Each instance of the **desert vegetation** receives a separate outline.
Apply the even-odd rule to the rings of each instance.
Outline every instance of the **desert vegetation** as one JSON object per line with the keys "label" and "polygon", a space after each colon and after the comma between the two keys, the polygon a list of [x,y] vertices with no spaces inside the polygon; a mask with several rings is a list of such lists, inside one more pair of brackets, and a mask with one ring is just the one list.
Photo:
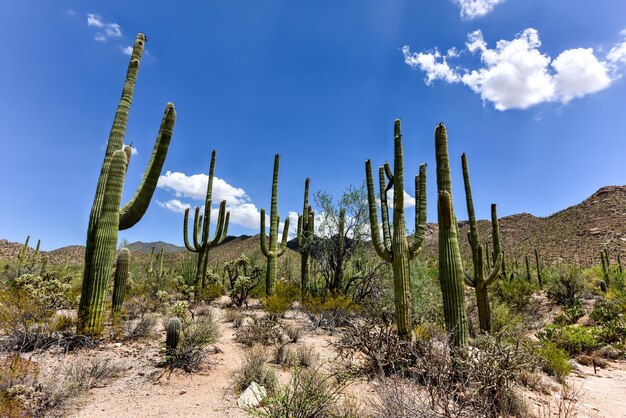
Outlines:
{"label": "desert vegetation", "polygon": [[[0,416],[108,415],[102,408],[117,407],[106,390],[125,391],[126,400],[134,399],[132,391],[158,386],[177,415],[285,417],[527,417],[575,417],[583,397],[584,378],[617,376],[623,390],[626,373],[626,290],[620,248],[597,246],[597,259],[584,263],[577,257],[558,259],[543,257],[541,247],[529,248],[527,240],[516,247],[501,226],[494,203],[490,223],[476,220],[467,155],[449,156],[447,126],[438,123],[434,131],[435,175],[423,164],[404,162],[401,120],[393,122],[393,163],[380,165],[377,193],[370,159],[365,164],[364,184],[348,186],[338,200],[321,190],[309,199],[311,179],[305,179],[303,204],[295,238],[289,241],[289,217],[285,217],[281,238],[278,193],[280,155],[274,157],[268,236],[265,209],[260,210],[260,236],[251,238],[245,251],[237,253],[227,236],[230,216],[225,201],[220,202],[214,234],[210,230],[216,150],[211,156],[204,210],[196,207],[191,232],[186,208],[183,223],[184,250],[176,253],[129,251],[129,245],[118,245],[118,232],[139,223],[149,205],[172,138],[176,116],[173,104],[167,103],[148,168],[133,198],[120,208],[130,149],[123,145],[130,108],[146,38],[139,33],[133,47],[122,95],[112,126],[88,224],[83,263],[58,263],[27,242],[1,261],[0,302]],[[453,203],[451,166],[458,163],[462,169],[468,223],[460,223]],[[406,228],[405,179],[414,174],[415,231]],[[426,203],[437,206],[438,224],[427,224]],[[436,178],[437,202],[427,202],[426,185]],[[202,411],[193,410],[190,393],[206,395]],[[131,415],[141,409],[117,409],[112,414]],[[84,405],[92,397],[98,398],[101,406]],[[409,173],[409,167],[419,167],[419,173]],[[532,242],[541,242],[540,230]]]}

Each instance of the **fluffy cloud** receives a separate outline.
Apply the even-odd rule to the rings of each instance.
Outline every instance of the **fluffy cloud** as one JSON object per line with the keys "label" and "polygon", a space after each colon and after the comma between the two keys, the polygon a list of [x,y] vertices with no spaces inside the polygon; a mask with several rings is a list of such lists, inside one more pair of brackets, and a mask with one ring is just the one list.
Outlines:
{"label": "fluffy cloud", "polygon": [[490,49],[480,29],[469,34],[465,49],[472,54],[479,54],[482,66],[476,69],[471,69],[459,67],[453,68],[447,63],[447,58],[456,58],[459,54],[442,56],[438,51],[411,53],[408,46],[402,47],[405,63],[426,73],[425,83],[430,84],[437,79],[450,83],[462,83],[481,96],[484,101],[492,103],[497,110],[518,109],[525,109],[544,102],[557,102],[566,103],[573,99],[597,92],[608,87],[617,76],[616,71],[617,65],[626,61],[626,41],[612,48],[604,61],[598,59],[591,48],[579,48],[564,50],[554,60],[539,50],[541,43],[539,35],[535,29],[529,28],[520,33],[512,40],[501,40],[496,43],[495,48]]}
{"label": "fluffy cloud", "polygon": [[[405,209],[407,208],[414,207],[416,203],[416,202],[415,198],[411,196],[405,191],[404,192],[404,205]],[[387,193],[387,197],[388,207],[391,209],[393,206],[393,190],[389,190]],[[379,204],[380,206],[380,201]]]}
{"label": "fluffy cloud", "polygon": [[126,55],[130,56],[132,55],[133,47],[128,45],[126,46],[121,46],[122,52]]}
{"label": "fluffy cloud", "polygon": [[108,40],[121,37],[122,33],[120,25],[116,23],[110,23],[104,22],[102,18],[95,14],[87,14],[87,25],[93,27],[97,29],[96,34],[94,39],[101,42],[104,42]]}
{"label": "fluffy cloud", "polygon": [[171,199],[171,200],[165,202],[157,201],[157,203],[159,206],[174,212],[179,213],[184,213],[186,209],[189,209],[191,205],[187,203],[184,203],[179,200],[175,199]]}
{"label": "fluffy cloud", "polygon": [[[173,191],[177,197],[186,197],[199,200],[204,200],[208,183],[208,175],[204,174],[195,174],[188,177],[185,173],[167,171],[164,175],[160,175],[157,186],[158,187]],[[250,200],[243,189],[234,187],[230,185],[222,179],[214,176],[213,181],[212,197],[214,202],[220,202],[226,199],[227,205],[238,206],[242,205],[250,201]]]}
{"label": "fluffy cloud", "polygon": [[505,0],[453,0],[460,8],[460,15],[462,19],[472,19],[480,17],[485,15],[491,12],[496,6]]}
{"label": "fluffy cloud", "polygon": [[[252,229],[259,229],[260,210],[251,202],[249,197],[243,189],[232,186],[222,179],[213,177],[213,205],[211,213],[211,222],[216,223],[218,214],[218,204],[225,199],[227,203],[226,209],[230,212],[230,224]],[[171,191],[179,198],[184,197],[204,202],[208,180],[208,175],[202,174],[187,175],[183,173],[167,171],[164,175],[160,176],[157,187]],[[159,206],[177,213],[184,213],[185,209],[191,208],[191,204],[182,202],[178,199],[172,199],[166,202],[157,202]],[[290,240],[297,233],[297,212],[289,212],[290,222],[289,234]],[[285,222],[281,222],[278,229],[281,233]],[[266,214],[266,223],[269,228],[269,215]]]}

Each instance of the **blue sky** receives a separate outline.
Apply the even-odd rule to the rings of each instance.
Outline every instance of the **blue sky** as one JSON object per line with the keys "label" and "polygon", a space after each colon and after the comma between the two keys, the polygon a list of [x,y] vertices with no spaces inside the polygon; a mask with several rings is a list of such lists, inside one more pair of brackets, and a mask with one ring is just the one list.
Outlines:
{"label": "blue sky", "polygon": [[[122,239],[182,243],[182,215],[176,207],[201,205],[203,174],[207,172],[212,148],[217,150],[218,197],[227,198],[233,214],[231,234],[257,234],[257,210],[270,204],[273,154],[281,153],[279,206],[282,217],[301,209],[304,178],[311,177],[313,190],[323,189],[337,195],[347,186],[364,181],[364,161],[370,157],[376,166],[392,157],[393,118],[402,118],[407,176],[416,173],[420,162],[429,163],[429,222],[437,221],[433,129],[440,120],[448,126],[457,217],[466,218],[459,154],[468,152],[477,214],[487,219],[490,202],[498,203],[500,216],[523,212],[544,216],[581,201],[603,185],[626,184],[625,133],[626,75],[626,5],[623,1],[551,0],[372,0],[299,2],[286,0],[264,1],[44,1],[0,2],[0,111],[1,119],[0,186],[4,198],[0,210],[0,237],[20,242],[28,234],[41,239],[44,250],[84,242],[88,216],[110,126],[119,97],[128,60],[124,50],[141,30],[148,36],[147,52],[142,61],[126,141],[137,146],[127,176],[124,201],[132,195],[147,163],[166,101],[175,102],[178,119],[161,181],[150,208],[138,226],[119,234]],[[407,209],[411,229],[413,208]]]}

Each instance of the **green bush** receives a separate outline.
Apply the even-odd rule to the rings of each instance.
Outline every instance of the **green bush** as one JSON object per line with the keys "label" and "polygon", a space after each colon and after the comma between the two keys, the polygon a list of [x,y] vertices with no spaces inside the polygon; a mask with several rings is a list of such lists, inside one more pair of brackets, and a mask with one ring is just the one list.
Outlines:
{"label": "green bush", "polygon": [[623,314],[626,307],[620,300],[610,299],[602,299],[596,303],[590,315],[590,319],[599,324],[603,324],[607,322],[613,321],[618,318]]}
{"label": "green bush", "polygon": [[550,283],[547,289],[547,296],[559,305],[570,306],[581,298],[586,286],[587,281],[580,271],[573,268],[561,273],[554,281]]}
{"label": "green bush", "polygon": [[540,346],[536,352],[540,359],[540,363],[543,371],[548,374],[555,377],[561,381],[571,372],[571,367],[569,362],[569,358],[566,351],[558,347],[552,342],[543,340]]}
{"label": "green bush", "polygon": [[535,285],[522,278],[516,277],[510,280],[500,280],[495,288],[495,298],[501,302],[506,304],[516,312],[518,313],[527,312],[531,304],[531,299],[533,294],[536,289]]}
{"label": "green bush", "polygon": [[583,353],[590,353],[600,345],[597,336],[599,331],[594,327],[589,327],[570,325],[563,326],[551,324],[547,326],[545,330],[539,333],[538,336],[542,341],[549,341],[553,343],[559,348],[566,350],[570,355],[574,356]]}

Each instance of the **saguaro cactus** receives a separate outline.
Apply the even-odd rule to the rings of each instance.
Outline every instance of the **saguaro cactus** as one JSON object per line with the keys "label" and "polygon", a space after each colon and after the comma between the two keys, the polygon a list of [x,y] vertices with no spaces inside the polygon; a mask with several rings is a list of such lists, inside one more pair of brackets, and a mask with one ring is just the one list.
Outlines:
{"label": "saguaro cactus", "polygon": [[[485,268],[483,251],[478,231],[472,195],[467,157],[464,152],[462,155],[462,166],[466,198],[466,202],[470,226],[470,230],[468,234],[469,243],[472,251],[472,257],[474,274],[473,277],[466,273],[464,276],[466,284],[475,289],[478,311],[480,329],[485,332],[491,332],[491,327],[490,306],[488,292],[488,286],[495,282],[499,275],[502,262],[502,253],[497,253],[495,265]],[[492,205],[492,213],[495,209],[495,205]],[[494,237],[494,249],[496,240]],[[499,237],[497,240],[499,246]]]}
{"label": "saguaro cactus", "polygon": [[210,226],[212,199],[212,189],[216,157],[216,151],[213,149],[211,160],[204,209],[204,216],[200,216],[200,207],[195,208],[193,232],[193,245],[190,244],[188,236],[188,228],[189,208],[185,209],[183,232],[185,245],[187,250],[198,254],[196,268],[196,276],[194,284],[194,293],[197,298],[206,281],[209,251],[213,248],[220,244],[227,235],[229,223],[230,212],[226,212],[226,202],[224,199],[220,204],[216,229],[213,239],[210,239]]}
{"label": "saguaro cactus", "polygon": [[125,290],[128,277],[130,252],[129,252],[128,248],[122,248],[119,252],[117,258],[114,277],[114,283],[112,299],[112,311],[114,316],[119,315],[125,298]]}
{"label": "saguaro cactus", "polygon": [[118,231],[130,228],[140,220],[148,207],[158,180],[167,152],[175,123],[176,115],[172,102],[167,104],[150,160],[139,187],[129,202],[120,209],[123,188],[130,151],[129,147],[122,148],[137,76],[146,38],[141,32],[137,37],[133,48],[122,94],[112,126],[89,220],[85,253],[85,261],[81,297],[78,312],[78,333],[96,336],[101,332],[103,318],[105,295],[115,256]]}
{"label": "saguaro cactus", "polygon": [[528,255],[525,255],[526,274],[528,283],[529,282],[532,282],[532,278],[530,268],[529,258]]}
{"label": "saguaro cactus", "polygon": [[280,155],[276,154],[274,162],[270,216],[270,224],[269,247],[266,245],[265,209],[261,208],[260,219],[260,247],[263,254],[267,259],[266,278],[266,295],[271,297],[275,292],[275,285],[277,273],[277,259],[284,254],[288,239],[289,221],[289,217],[286,218],[283,229],[282,240],[280,244],[278,242],[278,232],[280,220],[278,212],[278,176],[280,160]]}
{"label": "saguaro cactus", "polygon": [[458,227],[453,207],[450,170],[448,151],[447,129],[441,122],[435,129],[435,140],[437,171],[438,203],[439,247],[439,281],[443,298],[444,318],[446,329],[451,337],[450,344],[455,347],[466,347],[468,342],[468,327],[465,307],[464,290],[464,275],[458,237]]}
{"label": "saguaro cactus", "polygon": [[301,291],[303,296],[307,295],[309,288],[309,257],[311,252],[314,239],[314,213],[309,203],[309,192],[310,180],[308,177],[305,181],[305,186],[303,210],[302,215],[298,216],[297,239],[298,250],[301,256]]}
{"label": "saguaro cactus", "polygon": [[[415,234],[411,243],[408,242],[406,231],[404,209],[404,169],[401,121],[397,118],[394,123],[394,162],[393,173],[388,163],[379,169],[380,198],[383,238],[380,235],[376,196],[371,163],[370,159],[365,162],[368,193],[369,216],[372,242],[377,253],[383,260],[392,264],[394,279],[394,284],[396,319],[398,331],[401,337],[406,339],[410,337],[412,329],[412,295],[410,279],[410,266],[409,261],[417,255],[422,245],[426,229],[426,164],[421,164],[419,174],[415,180],[416,209],[415,222]],[[393,186],[393,232],[390,227],[388,210],[387,193]]]}

